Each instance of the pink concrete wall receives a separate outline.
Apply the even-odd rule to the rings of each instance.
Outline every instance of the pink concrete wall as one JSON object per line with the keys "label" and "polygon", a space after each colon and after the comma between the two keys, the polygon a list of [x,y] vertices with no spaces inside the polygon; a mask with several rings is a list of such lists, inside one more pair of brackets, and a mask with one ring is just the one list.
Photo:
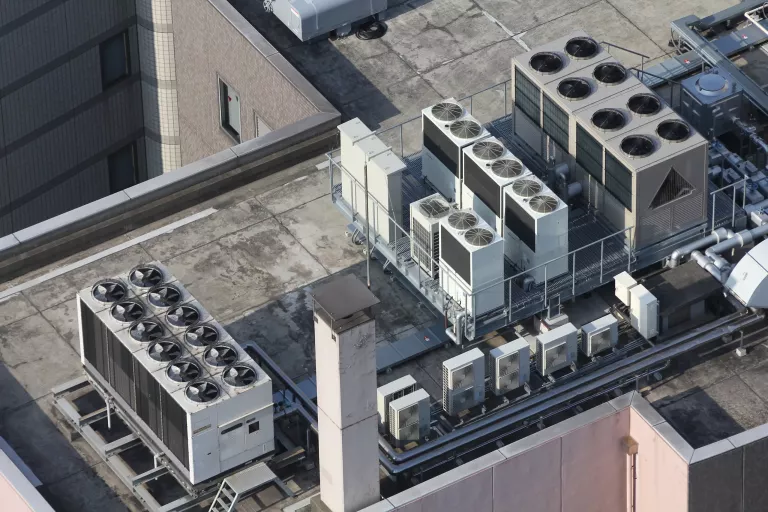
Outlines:
{"label": "pink concrete wall", "polygon": [[9,483],[1,473],[0,476],[0,510],[11,512],[35,512],[17,492],[13,485]]}
{"label": "pink concrete wall", "polygon": [[644,418],[633,409],[630,409],[630,435],[638,444],[637,469],[637,485],[636,512],[686,512],[688,508],[688,464],[669,445]]}
{"label": "pink concrete wall", "polygon": [[502,462],[494,468],[494,481],[493,494],[494,502],[497,506],[495,510],[512,510],[546,512],[561,512],[561,458],[562,442],[561,438],[555,438]]}

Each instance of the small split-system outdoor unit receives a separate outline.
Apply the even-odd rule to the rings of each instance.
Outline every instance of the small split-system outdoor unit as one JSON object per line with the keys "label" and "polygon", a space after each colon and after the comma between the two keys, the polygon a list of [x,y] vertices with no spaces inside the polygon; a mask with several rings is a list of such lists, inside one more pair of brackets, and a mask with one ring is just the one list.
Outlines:
{"label": "small split-system outdoor unit", "polygon": [[618,321],[614,316],[609,314],[586,324],[581,327],[580,351],[589,357],[611,349],[617,345],[618,341]]}
{"label": "small split-system outdoor unit", "polygon": [[166,454],[172,470],[194,485],[241,466],[274,451],[272,387],[270,378],[161,264],[154,262],[133,268],[128,274],[100,281],[78,293],[78,307],[81,360],[89,377],[102,389],[106,391],[135,427]]}
{"label": "small split-system outdoor unit", "polygon": [[389,423],[389,432],[397,442],[401,446],[411,442],[417,442],[426,438],[429,434],[431,417],[430,402],[430,395],[423,389],[419,389],[413,392],[390,402],[388,415]]}
{"label": "small split-system outdoor unit", "polygon": [[344,36],[350,32],[354,23],[362,21],[386,10],[388,5],[386,0],[371,0],[367,1],[353,0],[340,0],[321,2],[315,2],[308,0],[268,0],[263,3],[265,9],[271,12],[299,39],[304,42],[326,36],[335,30],[338,36]]}
{"label": "small split-system outdoor unit", "polygon": [[486,129],[454,99],[450,98],[442,102],[422,110],[423,145],[422,158],[422,174],[431,183],[434,188],[451,202],[459,202],[462,176],[462,149],[490,135]]}
{"label": "small split-system outdoor unit", "polygon": [[477,348],[473,349],[443,362],[443,407],[447,414],[453,416],[484,401],[485,395],[485,361],[484,354]]}
{"label": "small split-system outdoor unit", "polygon": [[530,347],[528,341],[522,338],[518,338],[490,351],[489,356],[491,387],[495,395],[502,395],[523,386],[530,380]]}
{"label": "small split-system outdoor unit", "polygon": [[391,401],[398,399],[413,392],[417,389],[417,384],[415,379],[411,375],[407,375],[376,389],[377,391],[377,408],[380,424],[384,425],[388,425],[388,419],[389,405]]}
{"label": "small split-system outdoor unit", "polygon": [[576,328],[571,322],[546,332],[539,334],[536,339],[537,344],[536,359],[537,370],[541,375],[546,376],[561,369],[568,367],[575,362],[577,357],[578,333]]}
{"label": "small split-system outdoor unit", "polygon": [[440,284],[445,293],[467,310],[470,315],[477,316],[504,306],[504,240],[472,210],[459,210],[451,213],[440,220]]}
{"label": "small split-system outdoor unit", "polygon": [[433,279],[438,278],[440,251],[440,219],[447,216],[452,210],[450,205],[441,194],[437,193],[410,204],[410,210],[411,258]]}
{"label": "small split-system outdoor unit", "polygon": [[658,333],[658,300],[644,285],[639,284],[630,289],[630,319],[632,327],[636,329],[646,340],[655,337]]}
{"label": "small split-system outdoor unit", "polygon": [[523,270],[533,269],[530,274],[538,284],[568,272],[568,206],[539,179],[532,175],[516,180],[512,185],[505,188],[504,234],[504,246],[507,257],[518,267]]}
{"label": "small split-system outdoor unit", "polygon": [[512,184],[517,179],[531,175],[530,171],[495,137],[491,136],[463,149],[463,175],[460,207],[473,210],[498,233],[503,236],[504,188]]}
{"label": "small split-system outdoor unit", "polygon": [[404,235],[396,226],[402,226],[402,174],[406,167],[401,159],[357,118],[339,125],[341,151],[340,152],[341,165],[345,172],[341,172],[342,197],[353,213],[362,221],[370,217],[365,213],[365,194],[366,172],[369,196],[368,209],[370,213],[372,233],[388,245]]}
{"label": "small split-system outdoor unit", "polygon": [[624,271],[614,277],[615,285],[615,296],[625,305],[629,308],[631,299],[630,294],[630,289],[638,284],[637,282],[628,272]]}

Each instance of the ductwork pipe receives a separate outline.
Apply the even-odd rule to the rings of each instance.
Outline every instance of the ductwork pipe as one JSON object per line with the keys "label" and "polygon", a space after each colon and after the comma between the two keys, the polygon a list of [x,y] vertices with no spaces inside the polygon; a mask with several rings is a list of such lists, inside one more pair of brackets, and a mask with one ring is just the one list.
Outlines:
{"label": "ductwork pipe", "polygon": [[689,255],[694,251],[702,249],[725,240],[733,236],[733,231],[721,227],[713,231],[708,235],[701,239],[697,240],[675,250],[671,255],[668,264],[669,268],[675,268],[683,257]]}
{"label": "ductwork pipe", "polygon": [[722,275],[720,270],[703,254],[699,251],[692,251],[691,256],[701,267],[712,275],[718,282],[722,282]]}
{"label": "ductwork pipe", "polygon": [[731,267],[730,263],[720,255],[724,252],[751,244],[754,240],[762,237],[768,234],[768,223],[748,230],[740,231],[729,238],[710,247],[702,255],[700,251],[695,251],[690,255],[694,257],[698,264],[722,283],[726,281],[730,273]]}
{"label": "ductwork pipe", "polygon": [[460,344],[459,339],[461,338],[461,334],[462,322],[467,312],[462,312],[457,315],[453,326],[446,328],[445,332],[447,336],[451,339],[454,344],[458,345]]}

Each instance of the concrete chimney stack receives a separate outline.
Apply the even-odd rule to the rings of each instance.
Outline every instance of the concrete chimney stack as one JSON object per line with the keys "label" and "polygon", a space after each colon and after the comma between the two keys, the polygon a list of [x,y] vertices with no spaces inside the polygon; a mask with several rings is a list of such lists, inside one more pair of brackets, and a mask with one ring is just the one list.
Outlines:
{"label": "concrete chimney stack", "polygon": [[379,301],[364,284],[351,274],[337,279],[316,289],[313,294],[314,304],[315,341],[319,439],[320,481],[320,497],[323,506],[334,512],[355,512],[379,501],[378,418],[376,406],[376,342],[374,317],[371,310]]}

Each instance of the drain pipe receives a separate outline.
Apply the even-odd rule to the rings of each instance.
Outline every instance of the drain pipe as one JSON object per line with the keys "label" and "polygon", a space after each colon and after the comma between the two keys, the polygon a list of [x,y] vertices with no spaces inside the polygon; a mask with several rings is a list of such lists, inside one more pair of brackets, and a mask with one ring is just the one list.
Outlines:
{"label": "drain pipe", "polygon": [[[459,340],[461,336],[461,330],[462,322],[466,314],[465,310],[457,315],[453,326],[445,329],[446,334],[452,341],[455,345],[459,345]],[[455,333],[453,332],[455,329]]]}
{"label": "drain pipe", "polygon": [[679,264],[681,259],[695,251],[696,251],[720,242],[732,237],[734,233],[730,230],[722,227],[716,229],[703,238],[690,243],[675,250],[670,256],[668,264],[668,268],[675,268]]}

